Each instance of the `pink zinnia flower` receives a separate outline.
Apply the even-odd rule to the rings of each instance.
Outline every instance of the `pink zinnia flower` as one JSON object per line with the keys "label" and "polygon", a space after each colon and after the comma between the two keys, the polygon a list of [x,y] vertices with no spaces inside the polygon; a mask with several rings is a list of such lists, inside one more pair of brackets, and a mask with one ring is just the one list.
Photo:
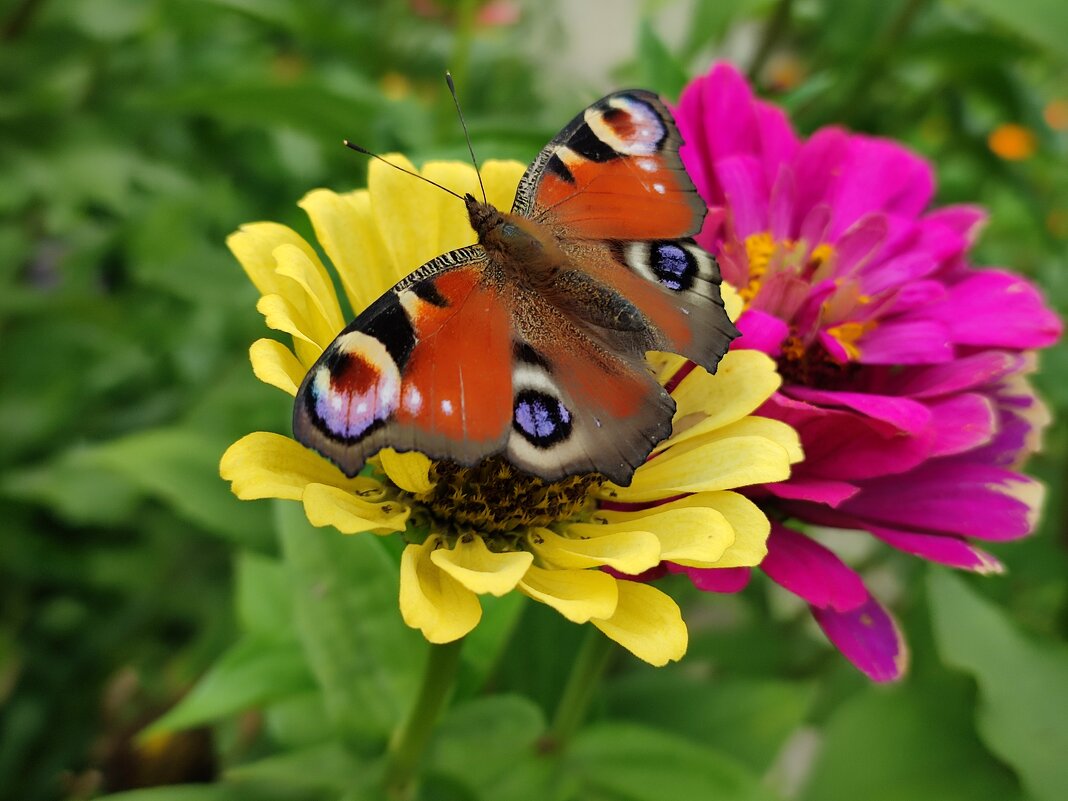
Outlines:
{"label": "pink zinnia flower", "polygon": [[[806,456],[789,481],[762,487],[763,503],[779,512],[762,569],[774,581],[807,601],[822,629],[847,658],[874,680],[892,680],[904,672],[907,650],[893,619],[868,591],[859,575],[803,531],[806,524],[865,531],[892,547],[940,564],[980,572],[999,571],[1000,562],[972,542],[1012,540],[1032,532],[1042,495],[1042,485],[1016,470],[1035,447],[1048,417],[1025,379],[1033,364],[1032,350],[1052,344],[1061,334],[1061,324],[1029,281],[1003,269],[973,269],[966,256],[985,217],[981,209],[963,205],[930,210],[935,181],[929,163],[894,142],[830,127],[800,140],[781,110],[758,100],[735,69],[721,64],[686,88],[675,113],[686,143],[682,158],[711,209],[699,242],[718,257],[723,275],[746,300],[737,347],[760,349],[778,360],[784,387],[757,413],[787,421],[800,432]],[[705,571],[669,566],[688,573],[700,589],[735,592],[747,583],[748,571]]]}

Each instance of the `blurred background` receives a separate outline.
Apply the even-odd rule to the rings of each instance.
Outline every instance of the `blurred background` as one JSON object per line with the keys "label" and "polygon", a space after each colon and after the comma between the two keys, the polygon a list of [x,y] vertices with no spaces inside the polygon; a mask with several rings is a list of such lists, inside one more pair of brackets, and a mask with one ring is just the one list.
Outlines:
{"label": "blurred background", "polygon": [[[83,799],[149,785],[225,780],[225,785],[126,795],[147,801],[207,801],[236,798],[353,798],[307,781],[352,768],[329,746],[330,693],[318,665],[310,672],[290,620],[271,504],[238,502],[217,475],[218,458],[229,443],[252,430],[287,430],[288,401],[252,377],[246,348],[264,332],[253,289],[223,243],[240,223],[263,219],[285,222],[315,241],[296,201],[311,188],[353,189],[366,179],[366,161],[340,147],[341,138],[423,159],[468,156],[442,76],[452,69],[478,157],[529,160],[578,109],[615,87],[644,85],[672,98],[716,59],[730,59],[806,133],[830,122],[897,138],[937,164],[940,203],[979,202],[993,217],[974,253],[977,265],[1006,265],[1037,280],[1061,314],[1068,310],[1068,17],[1057,0],[886,0],[671,0],[575,2],[544,0],[6,0],[0,13],[0,799]],[[1052,488],[1044,522],[1035,538],[993,549],[1010,569],[1005,576],[954,583],[955,593],[931,599],[922,565],[881,551],[850,554],[905,624],[912,647],[913,672],[895,688],[872,687],[829,648],[800,608],[764,582],[737,598],[695,599],[679,584],[693,633],[689,658],[661,672],[621,659],[603,695],[600,712],[659,726],[754,778],[774,797],[794,799],[1048,799],[1068,797],[1063,774],[1033,754],[1036,743],[1068,755],[1068,597],[1065,520],[1066,428],[1056,425],[1031,469]],[[568,653],[577,629],[540,609],[516,609],[527,636],[495,661],[493,685],[551,707],[567,670],[552,654]],[[939,640],[931,615],[992,616],[1006,639],[976,637],[968,649]],[[1045,352],[1038,384],[1061,420],[1068,408],[1068,348]],[[134,736],[197,685],[195,697],[146,738]],[[1061,727],[1035,729],[1041,709],[1061,709]],[[444,779],[438,799],[479,797]],[[598,798],[656,799],[626,786]],[[1008,641],[1019,656],[1010,671],[996,658]]]}

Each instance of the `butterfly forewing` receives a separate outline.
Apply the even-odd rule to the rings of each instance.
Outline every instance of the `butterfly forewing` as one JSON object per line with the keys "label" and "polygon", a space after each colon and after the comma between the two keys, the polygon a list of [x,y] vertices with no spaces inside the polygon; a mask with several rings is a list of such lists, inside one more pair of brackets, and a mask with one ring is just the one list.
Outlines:
{"label": "butterfly forewing", "polygon": [[353,476],[380,448],[391,447],[401,451],[418,450],[437,458],[452,458],[469,463],[503,448],[511,423],[510,404],[511,321],[482,247],[473,246],[438,257],[395,286],[359,316],[335,339],[308,373],[298,393],[294,413],[294,432],[298,440],[334,461],[346,473]]}
{"label": "butterfly forewing", "polygon": [[575,117],[541,152],[520,182],[512,212],[557,229],[564,238],[609,239],[632,239],[681,238],[698,233],[707,210],[685,170],[678,152],[682,141],[668,109],[656,95],[644,90],[629,90],[614,93],[600,100]]}

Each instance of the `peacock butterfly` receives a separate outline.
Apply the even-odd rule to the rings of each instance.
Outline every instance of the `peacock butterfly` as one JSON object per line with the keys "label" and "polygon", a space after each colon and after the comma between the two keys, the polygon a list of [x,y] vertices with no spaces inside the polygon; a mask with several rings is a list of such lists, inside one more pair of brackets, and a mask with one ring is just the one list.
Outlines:
{"label": "peacock butterfly", "polygon": [[548,480],[594,471],[625,487],[656,445],[670,435],[675,403],[644,364],[647,350],[679,353],[712,372],[738,333],[723,308],[718,264],[692,240],[708,211],[679,160],[681,138],[666,105],[651,91],[629,90],[607,95],[574,118],[539,154],[520,181],[510,214],[468,195],[462,198],[479,243],[448,252],[419,267],[357,316],[326,349],[304,379],[296,397],[293,420],[295,438],[353,476],[382,448],[419,452],[468,465],[499,454],[524,471]]}

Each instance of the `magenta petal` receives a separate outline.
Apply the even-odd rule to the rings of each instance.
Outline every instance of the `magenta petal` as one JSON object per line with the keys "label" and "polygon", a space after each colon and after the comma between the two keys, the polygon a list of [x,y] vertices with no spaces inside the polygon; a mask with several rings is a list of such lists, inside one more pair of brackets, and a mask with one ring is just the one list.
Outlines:
{"label": "magenta petal", "polygon": [[917,398],[937,397],[989,384],[1021,369],[1024,365],[1024,357],[1018,354],[996,351],[987,351],[956,359],[949,363],[930,366],[918,366],[903,371],[896,381],[896,389],[902,394]]}
{"label": "magenta petal", "polygon": [[937,267],[937,262],[930,254],[923,252],[913,252],[870,266],[862,271],[862,288],[867,295],[874,295],[886,290],[904,286],[928,275]]}
{"label": "magenta petal", "polygon": [[793,476],[788,481],[764,485],[764,489],[771,494],[782,499],[808,501],[825,504],[833,508],[857,493],[860,489],[856,485],[843,481]]}
{"label": "magenta petal", "polygon": [[934,460],[903,475],[863,484],[861,492],[841,504],[840,509],[851,515],[891,525],[928,531],[942,531],[989,540],[1010,540],[1028,535],[1033,530],[1042,496],[1041,485],[1027,476],[997,467],[966,462],[963,457]]}
{"label": "magenta petal", "polygon": [[768,212],[768,229],[772,237],[776,241],[795,238],[792,228],[796,191],[792,167],[785,165],[773,180]]}
{"label": "magenta petal", "polygon": [[870,597],[863,605],[846,612],[839,612],[829,608],[811,607],[812,614],[828,638],[851,663],[876,682],[894,681],[902,677],[908,666],[908,655],[907,646],[896,622],[878,602]]}
{"label": "magenta petal", "polygon": [[912,218],[925,208],[932,196],[934,183],[931,168],[924,160],[897,144],[887,140],[854,134],[850,139],[849,167],[843,171],[833,201],[835,213],[832,235],[838,234],[852,225],[854,221],[871,212],[882,211]]}
{"label": "magenta petal", "polygon": [[781,167],[789,163],[794,157],[799,147],[799,142],[786,114],[783,110],[769,104],[758,101],[753,104],[760,139],[762,156],[766,171],[765,179],[768,186],[772,186],[777,182]]}
{"label": "magenta petal", "polygon": [[938,321],[921,319],[882,322],[861,337],[857,344],[861,354],[860,362],[867,364],[926,364],[946,362],[953,358],[953,350],[949,340],[949,332],[944,324]]}
{"label": "magenta petal", "polygon": [[[844,162],[849,156],[849,135],[837,128],[824,128],[819,130],[799,148],[794,164],[797,199],[795,225],[801,228],[812,209],[819,205],[825,205],[832,218],[834,217],[832,190],[834,180],[842,171]],[[818,240],[808,240],[814,243]],[[831,223],[829,218],[828,229]]]}
{"label": "magenta petal", "polygon": [[765,182],[763,170],[759,160],[751,156],[733,156],[718,160],[715,165],[716,175],[723,190],[726,203],[730,208],[735,234],[743,239],[753,234],[767,230],[768,226],[769,189]]}
{"label": "magenta petal", "polygon": [[894,314],[900,314],[941,301],[947,296],[947,289],[941,282],[933,280],[914,280],[900,287],[886,306],[878,308],[877,312],[881,313],[887,310],[892,310]]}
{"label": "magenta petal", "polygon": [[822,331],[816,336],[823,349],[833,360],[839,364],[847,364],[851,359],[850,354],[840,340],[830,334],[826,331]]}
{"label": "magenta petal", "polygon": [[965,238],[969,245],[978,235],[978,231],[986,221],[988,216],[985,210],[979,206],[959,204],[942,208],[934,211],[925,216],[924,222],[936,223]]}
{"label": "magenta petal", "polygon": [[739,592],[747,586],[751,575],[751,569],[747,567],[729,568],[694,568],[668,563],[668,570],[673,573],[685,573],[697,589],[708,592],[725,593],[734,593]]}
{"label": "magenta petal", "polygon": [[839,611],[852,609],[866,602],[868,594],[861,578],[841,561],[832,551],[794,530],[773,522],[768,544],[768,553],[760,566],[764,573],[781,586],[817,607],[829,607]]}
{"label": "magenta petal", "polygon": [[921,436],[903,436],[887,431],[887,426],[850,411],[823,408],[776,393],[756,413],[787,422],[799,432],[806,459],[795,468],[794,476],[852,482],[908,471],[927,459],[933,433],[925,430]]}
{"label": "magenta petal", "polygon": [[974,393],[967,393],[928,403],[934,422],[935,439],[932,448],[932,456],[949,456],[969,451],[987,443],[993,438],[997,425],[997,414],[993,403],[985,396]]}
{"label": "magenta petal", "polygon": [[869,214],[852,224],[836,243],[835,247],[838,257],[836,264],[836,275],[848,275],[870,262],[875,253],[886,239],[888,228],[886,216],[882,214]]}
{"label": "magenta petal", "polygon": [[974,274],[952,287],[945,301],[938,306],[937,313],[948,329],[955,342],[978,346],[1028,349],[1048,346],[1056,342],[1062,332],[1061,320],[1045,304],[1039,291],[1025,279],[1007,272],[995,270],[985,270]]}
{"label": "magenta petal", "polygon": [[743,313],[739,318],[736,324],[742,335],[732,343],[732,347],[757,350],[776,358],[781,352],[782,343],[789,334],[789,326],[777,317],[758,310],[751,309]]}
{"label": "magenta petal", "polygon": [[994,556],[970,544],[965,540],[952,536],[902,531],[877,526],[865,525],[866,530],[896,549],[929,561],[960,569],[985,574],[1003,572],[1003,566]]}
{"label": "magenta petal", "polygon": [[865,416],[888,424],[899,431],[914,435],[924,431],[931,421],[932,415],[929,409],[923,404],[907,398],[856,392],[842,392],[797,386],[789,388],[788,395],[819,406],[837,408],[851,409]]}

